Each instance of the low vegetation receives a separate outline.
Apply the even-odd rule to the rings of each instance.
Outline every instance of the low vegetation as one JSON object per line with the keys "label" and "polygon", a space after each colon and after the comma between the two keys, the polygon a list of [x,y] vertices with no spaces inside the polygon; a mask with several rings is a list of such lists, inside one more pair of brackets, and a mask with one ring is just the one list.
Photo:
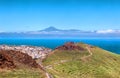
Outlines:
{"label": "low vegetation", "polygon": [[23,68],[20,69],[8,70],[3,69],[5,70],[0,70],[0,78],[45,78],[45,76],[44,72],[40,71],[42,70],[37,69]]}
{"label": "low vegetation", "polygon": [[[58,47],[49,54],[46,59],[42,60],[42,64],[40,65],[37,63],[40,59],[33,60],[29,55],[22,53],[18,51],[8,50],[0,50],[0,78],[51,78],[49,77],[56,78],[120,78],[120,55],[112,53],[97,47],[88,45],[83,43],[75,43],[77,44],[72,43],[68,43],[64,45],[59,47]],[[39,63],[41,63],[40,61]]]}
{"label": "low vegetation", "polygon": [[[120,55],[115,54],[99,48],[98,47],[90,46],[86,44],[81,43],[77,43],[79,44],[75,44],[87,50],[83,51],[77,50],[55,50],[53,54],[49,55],[43,62],[44,66],[46,66],[47,71],[52,74],[55,78],[120,78]],[[89,56],[90,54],[86,48],[87,46],[89,49],[92,53],[92,54],[89,58],[81,59],[82,58],[86,56]]]}

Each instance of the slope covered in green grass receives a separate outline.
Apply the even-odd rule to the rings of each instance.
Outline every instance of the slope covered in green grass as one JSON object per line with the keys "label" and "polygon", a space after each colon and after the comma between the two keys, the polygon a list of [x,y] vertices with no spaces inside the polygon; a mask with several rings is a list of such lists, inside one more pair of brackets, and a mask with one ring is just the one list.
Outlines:
{"label": "slope covered in green grass", "polygon": [[86,44],[80,43],[75,44],[86,49],[85,51],[75,50],[54,50],[53,53],[51,53],[44,61],[43,59],[43,63],[49,73],[50,73],[56,78],[120,78],[120,55],[115,54],[102,49],[97,47],[92,47]]}
{"label": "slope covered in green grass", "polygon": [[6,69],[2,70],[0,70],[0,78],[46,78],[45,73],[39,69],[35,69],[25,68],[21,68],[22,69],[7,70],[9,69],[4,70]]}

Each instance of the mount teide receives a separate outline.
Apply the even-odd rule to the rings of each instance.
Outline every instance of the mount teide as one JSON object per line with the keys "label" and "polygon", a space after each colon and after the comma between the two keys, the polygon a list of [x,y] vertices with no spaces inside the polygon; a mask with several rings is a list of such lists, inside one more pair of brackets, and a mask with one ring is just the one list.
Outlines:
{"label": "mount teide", "polygon": [[104,30],[90,31],[81,30],[75,29],[59,29],[55,27],[51,26],[42,30],[34,31],[19,32],[1,32],[0,35],[1,38],[4,38],[13,37],[11,38],[16,37],[25,37],[28,38],[28,37],[32,38],[30,37],[35,38],[52,38],[54,37],[57,38],[55,37],[60,38],[71,38],[75,37],[73,38],[88,37],[120,37],[120,33],[119,30]]}

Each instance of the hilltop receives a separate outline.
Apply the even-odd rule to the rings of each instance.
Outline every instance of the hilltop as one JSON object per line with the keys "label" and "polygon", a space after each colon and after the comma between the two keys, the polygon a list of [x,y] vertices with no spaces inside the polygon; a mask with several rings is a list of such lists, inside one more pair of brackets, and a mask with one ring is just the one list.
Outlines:
{"label": "hilltop", "polygon": [[[1,46],[0,55],[0,78],[14,78],[12,77],[21,78],[120,78],[120,55],[118,55],[102,49],[98,47],[89,45],[88,44],[80,43],[69,42],[57,47],[53,50],[37,47],[23,46]],[[34,51],[35,55],[40,52],[40,56],[43,55],[41,52],[45,53],[45,58],[37,57],[39,58],[35,58],[32,56]],[[24,47],[24,49],[22,48]]]}
{"label": "hilltop", "polygon": [[[86,44],[80,43],[67,43],[57,48],[51,53],[49,54],[47,58],[43,60],[43,64],[46,68],[46,70],[50,73],[56,78],[120,78],[120,55],[115,54],[102,49],[97,47]],[[79,49],[80,48],[82,49]]]}

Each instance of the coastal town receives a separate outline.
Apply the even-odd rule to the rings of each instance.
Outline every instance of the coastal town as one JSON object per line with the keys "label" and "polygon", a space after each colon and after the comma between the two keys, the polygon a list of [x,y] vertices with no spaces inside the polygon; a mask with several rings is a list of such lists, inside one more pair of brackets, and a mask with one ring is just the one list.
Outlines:
{"label": "coastal town", "polygon": [[12,46],[4,45],[0,45],[0,50],[10,50],[19,51],[23,53],[25,53],[32,57],[34,59],[38,58],[43,59],[47,56],[48,53],[52,51],[51,49],[43,47],[31,46],[22,45],[20,46]]}

